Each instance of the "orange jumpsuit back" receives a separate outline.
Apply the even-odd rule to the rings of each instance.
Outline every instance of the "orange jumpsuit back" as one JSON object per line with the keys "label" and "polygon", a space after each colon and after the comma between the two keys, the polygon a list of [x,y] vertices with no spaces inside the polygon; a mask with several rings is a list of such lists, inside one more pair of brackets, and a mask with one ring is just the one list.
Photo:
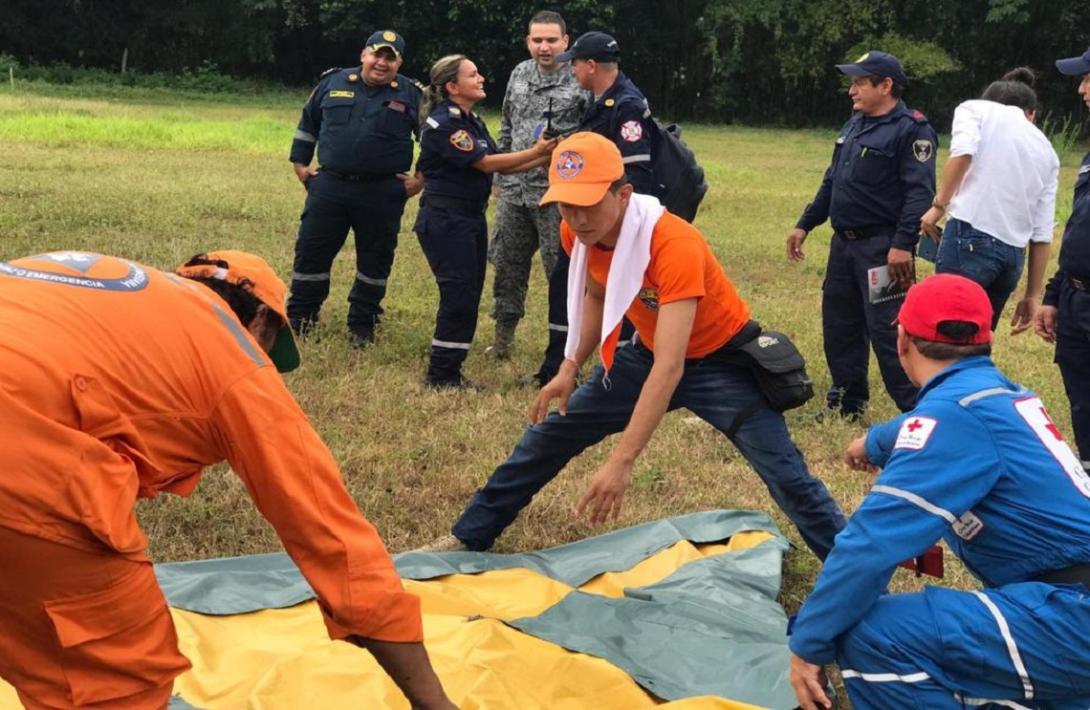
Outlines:
{"label": "orange jumpsuit back", "polygon": [[174,677],[190,665],[178,651],[169,614],[145,553],[147,541],[134,516],[135,500],[165,491],[187,496],[195,489],[202,467],[227,460],[317,594],[332,639],[355,635],[387,641],[421,641],[418,598],[404,592],[385,547],[345,489],[337,465],[292,398],[272,364],[222,299],[201,284],[121,259],[78,252],[60,252],[0,263],[0,540],[0,676],[15,686],[27,707],[153,707],[165,704]]}

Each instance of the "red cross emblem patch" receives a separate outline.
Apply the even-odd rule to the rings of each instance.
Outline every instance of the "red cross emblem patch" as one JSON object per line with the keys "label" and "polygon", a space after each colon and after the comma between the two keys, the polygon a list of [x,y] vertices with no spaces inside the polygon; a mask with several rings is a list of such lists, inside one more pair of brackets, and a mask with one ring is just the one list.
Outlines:
{"label": "red cross emblem patch", "polygon": [[919,416],[909,416],[902,424],[898,434],[894,449],[907,449],[918,450],[924,448],[939,421],[929,417]]}

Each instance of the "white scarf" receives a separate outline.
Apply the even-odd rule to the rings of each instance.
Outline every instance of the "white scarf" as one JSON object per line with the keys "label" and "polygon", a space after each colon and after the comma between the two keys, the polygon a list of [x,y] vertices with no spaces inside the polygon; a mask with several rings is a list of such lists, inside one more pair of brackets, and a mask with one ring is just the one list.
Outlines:
{"label": "white scarf", "polygon": [[[655,197],[633,193],[630,198],[623,220],[608,273],[599,349],[604,367],[608,371],[612,364],[616,341],[615,337],[607,344],[628,308],[639,293],[650,258],[651,238],[655,227],[665,209]],[[573,245],[568,276],[567,299],[568,330],[565,348],[565,357],[574,360],[580,339],[588,262],[587,247],[575,238]]]}

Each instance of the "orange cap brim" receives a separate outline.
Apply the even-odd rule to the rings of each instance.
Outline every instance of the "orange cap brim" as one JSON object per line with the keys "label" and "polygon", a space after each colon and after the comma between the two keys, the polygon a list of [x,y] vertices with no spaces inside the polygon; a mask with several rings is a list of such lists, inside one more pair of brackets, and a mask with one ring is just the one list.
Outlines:
{"label": "orange cap brim", "polygon": [[559,183],[551,185],[541,199],[538,205],[544,205],[554,203],[561,203],[584,207],[595,205],[603,199],[613,181],[597,183]]}

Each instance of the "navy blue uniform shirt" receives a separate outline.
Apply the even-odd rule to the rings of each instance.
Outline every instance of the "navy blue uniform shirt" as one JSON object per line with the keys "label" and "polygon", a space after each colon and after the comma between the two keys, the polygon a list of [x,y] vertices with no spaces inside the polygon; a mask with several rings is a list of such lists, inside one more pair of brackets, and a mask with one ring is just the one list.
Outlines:
{"label": "navy blue uniform shirt", "polygon": [[615,142],[621,153],[626,173],[636,192],[651,195],[657,195],[652,168],[652,142],[655,130],[647,100],[637,87],[623,73],[619,72],[615,83],[588,107],[578,130],[597,133]]}
{"label": "navy blue uniform shirt", "polygon": [[433,109],[426,120],[421,137],[421,153],[417,168],[424,174],[424,196],[446,196],[486,204],[491,191],[492,179],[490,175],[471,166],[485,156],[497,153],[498,149],[482,119],[473,112],[467,113],[449,100],[444,100]]}
{"label": "navy blue uniform shirt", "polygon": [[421,88],[417,82],[399,74],[389,84],[376,86],[366,84],[358,68],[329,70],[324,74],[304,106],[301,118],[295,133],[290,156],[291,162],[307,165],[312,160],[317,143],[319,166],[330,171],[350,175],[380,176],[410,171],[413,156],[412,137],[419,134],[418,116]]}
{"label": "navy blue uniform shirt", "polygon": [[814,199],[807,207],[796,226],[808,232],[830,218],[834,231],[839,231],[889,226],[893,234],[892,245],[909,251],[916,245],[921,217],[931,205],[935,192],[935,158],[938,145],[937,135],[922,113],[908,110],[900,101],[890,113],[877,117],[869,117],[857,112],[844,126],[836,139],[832,162]]}
{"label": "navy blue uniform shirt", "polygon": [[1075,184],[1073,204],[1071,215],[1066,225],[1059,256],[1058,270],[1047,286],[1043,300],[1046,305],[1057,306],[1061,287],[1068,276],[1082,280],[1090,278],[1090,152],[1083,159]]}

